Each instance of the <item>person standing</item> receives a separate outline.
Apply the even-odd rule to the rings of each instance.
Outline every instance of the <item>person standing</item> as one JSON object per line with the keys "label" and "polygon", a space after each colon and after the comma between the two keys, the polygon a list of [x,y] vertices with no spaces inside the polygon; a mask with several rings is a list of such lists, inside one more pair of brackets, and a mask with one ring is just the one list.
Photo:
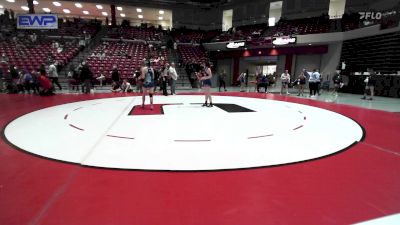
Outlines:
{"label": "person standing", "polygon": [[264,74],[260,73],[260,74],[257,80],[257,92],[260,92],[260,87],[263,87],[265,91],[265,93],[268,93],[267,89],[268,87],[268,77]]}
{"label": "person standing", "polygon": [[[205,97],[205,103],[201,106],[206,107],[213,107],[212,99],[210,91],[212,85],[211,81],[212,77],[212,73],[211,70],[210,65],[207,61],[207,63],[202,63],[202,70],[198,73],[197,74],[198,79],[204,84],[202,85]],[[208,103],[208,99],[210,103],[209,105]]]}
{"label": "person standing", "polygon": [[298,83],[298,95],[296,96],[304,96],[304,88],[305,86],[308,73],[304,68],[303,70],[299,76],[297,81]]}
{"label": "person standing", "polygon": [[319,97],[320,93],[321,79],[322,78],[321,75],[317,69],[315,69],[314,68],[313,73],[315,76],[316,81],[315,84],[316,93],[317,93]]}
{"label": "person standing", "polygon": [[310,97],[314,97],[316,94],[317,89],[316,88],[317,80],[316,73],[313,72],[308,75],[310,75],[309,78],[309,85],[310,93]]}
{"label": "person standing", "polygon": [[221,92],[221,88],[222,86],[224,87],[224,91],[227,91],[226,86],[226,81],[225,83],[226,77],[226,73],[224,69],[219,76],[219,92]]}
{"label": "person standing", "polygon": [[111,72],[111,77],[112,81],[117,83],[120,84],[120,76],[118,70],[117,65],[113,65],[113,68]]}
{"label": "person standing", "polygon": [[289,75],[288,70],[284,70],[286,71],[281,75],[281,85],[282,83],[280,94],[282,94],[283,90],[286,89],[286,94],[288,94],[289,96],[288,86],[290,82],[290,73]]}
{"label": "person standing", "polygon": [[134,77],[136,82],[136,92],[142,93],[143,91],[143,81],[144,80],[140,79],[141,75],[141,69],[140,67],[136,69],[134,73]]}
{"label": "person standing", "polygon": [[334,89],[332,93],[332,94],[336,96],[338,95],[338,91],[341,87],[342,82],[342,78],[340,74],[340,71],[336,71],[335,75],[333,76],[332,80],[334,84]]}
{"label": "person standing", "polygon": [[160,81],[161,79],[161,89],[163,93],[164,96],[168,96],[167,87],[169,75],[169,67],[170,67],[168,63],[166,63],[165,66],[161,72]]}
{"label": "person standing", "polygon": [[242,72],[238,78],[239,83],[240,81],[240,92],[244,92],[245,91],[246,83],[246,75],[247,77],[246,73],[243,72],[243,74]]}
{"label": "person standing", "polygon": [[82,87],[82,92],[87,94],[90,93],[91,85],[92,73],[89,67],[85,61],[83,61],[80,70],[80,78],[82,81],[83,82]]}
{"label": "person standing", "polygon": [[54,63],[50,65],[48,71],[49,69],[48,75],[49,77],[52,82],[52,84],[56,84],[58,86],[59,90],[62,90],[62,88],[58,81],[58,77],[57,66],[58,62],[56,60]]}
{"label": "person standing", "polygon": [[373,100],[374,94],[374,87],[376,83],[375,77],[375,71],[374,73],[372,69],[367,69],[367,70],[369,74],[364,81],[365,82],[365,86],[364,95],[362,98],[363,100],[367,99],[367,98],[366,97],[369,90],[370,94],[370,99],[369,97],[368,100]]}
{"label": "person standing", "polygon": [[170,67],[169,70],[170,81],[171,91],[171,95],[176,95],[175,89],[176,91],[176,82],[178,78],[178,75],[175,68],[175,64],[176,63],[172,62]]}
{"label": "person standing", "polygon": [[151,67],[150,60],[149,60],[147,61],[146,61],[141,69],[141,74],[140,79],[144,80],[143,81],[142,103],[142,108],[144,108],[145,104],[145,97],[146,93],[148,93],[150,98],[151,110],[153,110],[153,95],[154,91],[155,81],[154,69]]}

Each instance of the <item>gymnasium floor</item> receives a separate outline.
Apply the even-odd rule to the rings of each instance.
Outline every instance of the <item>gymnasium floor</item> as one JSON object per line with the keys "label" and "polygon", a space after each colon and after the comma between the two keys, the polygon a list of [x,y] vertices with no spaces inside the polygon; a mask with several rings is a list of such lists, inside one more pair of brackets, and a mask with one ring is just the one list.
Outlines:
{"label": "gymnasium floor", "polygon": [[275,94],[230,91],[225,93],[215,93],[214,108],[201,108],[202,98],[196,91],[167,97],[155,96],[156,110],[140,109],[140,97],[135,95],[101,93],[89,95],[62,94],[50,97],[0,94],[1,109],[0,120],[3,137],[0,141],[0,224],[14,225],[33,224],[118,224],[353,224],[400,213],[400,127],[400,100],[378,97],[372,101],[362,101],[358,95],[340,94],[337,99],[327,92],[315,99]]}

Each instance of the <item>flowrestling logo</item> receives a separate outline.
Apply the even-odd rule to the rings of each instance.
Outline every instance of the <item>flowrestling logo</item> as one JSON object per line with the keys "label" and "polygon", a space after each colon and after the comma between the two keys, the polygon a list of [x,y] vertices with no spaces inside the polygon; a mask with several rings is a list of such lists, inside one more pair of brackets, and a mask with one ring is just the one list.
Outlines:
{"label": "flowrestling logo", "polygon": [[359,12],[360,16],[360,20],[380,20],[385,18],[394,16],[398,15],[398,12],[395,10],[391,10],[393,11],[379,12]]}
{"label": "flowrestling logo", "polygon": [[366,19],[364,20],[370,20],[368,19],[375,20],[380,20],[382,17],[382,13],[378,12],[359,12],[360,16],[361,21],[362,20]]}
{"label": "flowrestling logo", "polygon": [[58,19],[57,15],[51,14],[26,14],[24,15],[18,15],[17,18],[17,28],[20,29],[58,29]]}

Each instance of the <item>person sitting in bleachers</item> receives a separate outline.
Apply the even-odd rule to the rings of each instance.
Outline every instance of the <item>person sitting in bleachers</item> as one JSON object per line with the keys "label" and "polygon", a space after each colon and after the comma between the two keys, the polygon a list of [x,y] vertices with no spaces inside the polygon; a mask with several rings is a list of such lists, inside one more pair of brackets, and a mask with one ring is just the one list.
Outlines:
{"label": "person sitting in bleachers", "polygon": [[105,59],[106,55],[106,53],[104,52],[102,52],[99,57],[100,61],[101,60]]}
{"label": "person sitting in bleachers", "polygon": [[32,43],[36,43],[37,39],[37,37],[36,33],[32,33],[34,34],[30,35],[30,39]]}
{"label": "person sitting in bleachers", "polygon": [[1,61],[1,63],[5,63],[8,64],[9,60],[9,59],[5,53],[3,53],[1,59],[0,63]]}
{"label": "person sitting in bleachers", "polygon": [[103,86],[103,82],[105,81],[106,77],[105,77],[103,72],[101,71],[99,76],[97,77],[96,78],[97,81],[99,81],[100,86]]}

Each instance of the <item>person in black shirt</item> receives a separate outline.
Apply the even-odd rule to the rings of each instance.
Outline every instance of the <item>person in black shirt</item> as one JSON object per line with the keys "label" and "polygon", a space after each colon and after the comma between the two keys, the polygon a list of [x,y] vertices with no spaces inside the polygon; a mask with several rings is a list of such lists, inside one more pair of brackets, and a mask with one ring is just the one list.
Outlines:
{"label": "person in black shirt", "polygon": [[227,91],[226,87],[226,83],[225,81],[226,77],[226,73],[224,69],[219,76],[219,92],[221,92],[221,88],[222,86],[224,87],[224,91]]}
{"label": "person in black shirt", "polygon": [[80,77],[83,82],[82,87],[82,92],[86,93],[86,94],[90,93],[91,85],[92,73],[89,67],[85,61],[83,61],[80,70]]}
{"label": "person in black shirt", "polygon": [[336,96],[338,95],[338,91],[341,87],[342,83],[342,78],[338,70],[333,77],[332,79],[334,84],[334,90],[332,94]]}
{"label": "person in black shirt", "polygon": [[117,83],[120,84],[120,77],[117,67],[117,65],[115,65],[114,64],[113,69],[111,73],[111,77],[112,81]]}
{"label": "person in black shirt", "polygon": [[366,96],[367,96],[368,91],[369,89],[370,95],[370,99],[369,97],[368,100],[373,100],[374,94],[374,87],[376,83],[375,76],[375,72],[371,69],[367,69],[367,70],[369,74],[364,81],[365,82],[365,86],[364,95],[362,98],[363,100],[367,99]]}

